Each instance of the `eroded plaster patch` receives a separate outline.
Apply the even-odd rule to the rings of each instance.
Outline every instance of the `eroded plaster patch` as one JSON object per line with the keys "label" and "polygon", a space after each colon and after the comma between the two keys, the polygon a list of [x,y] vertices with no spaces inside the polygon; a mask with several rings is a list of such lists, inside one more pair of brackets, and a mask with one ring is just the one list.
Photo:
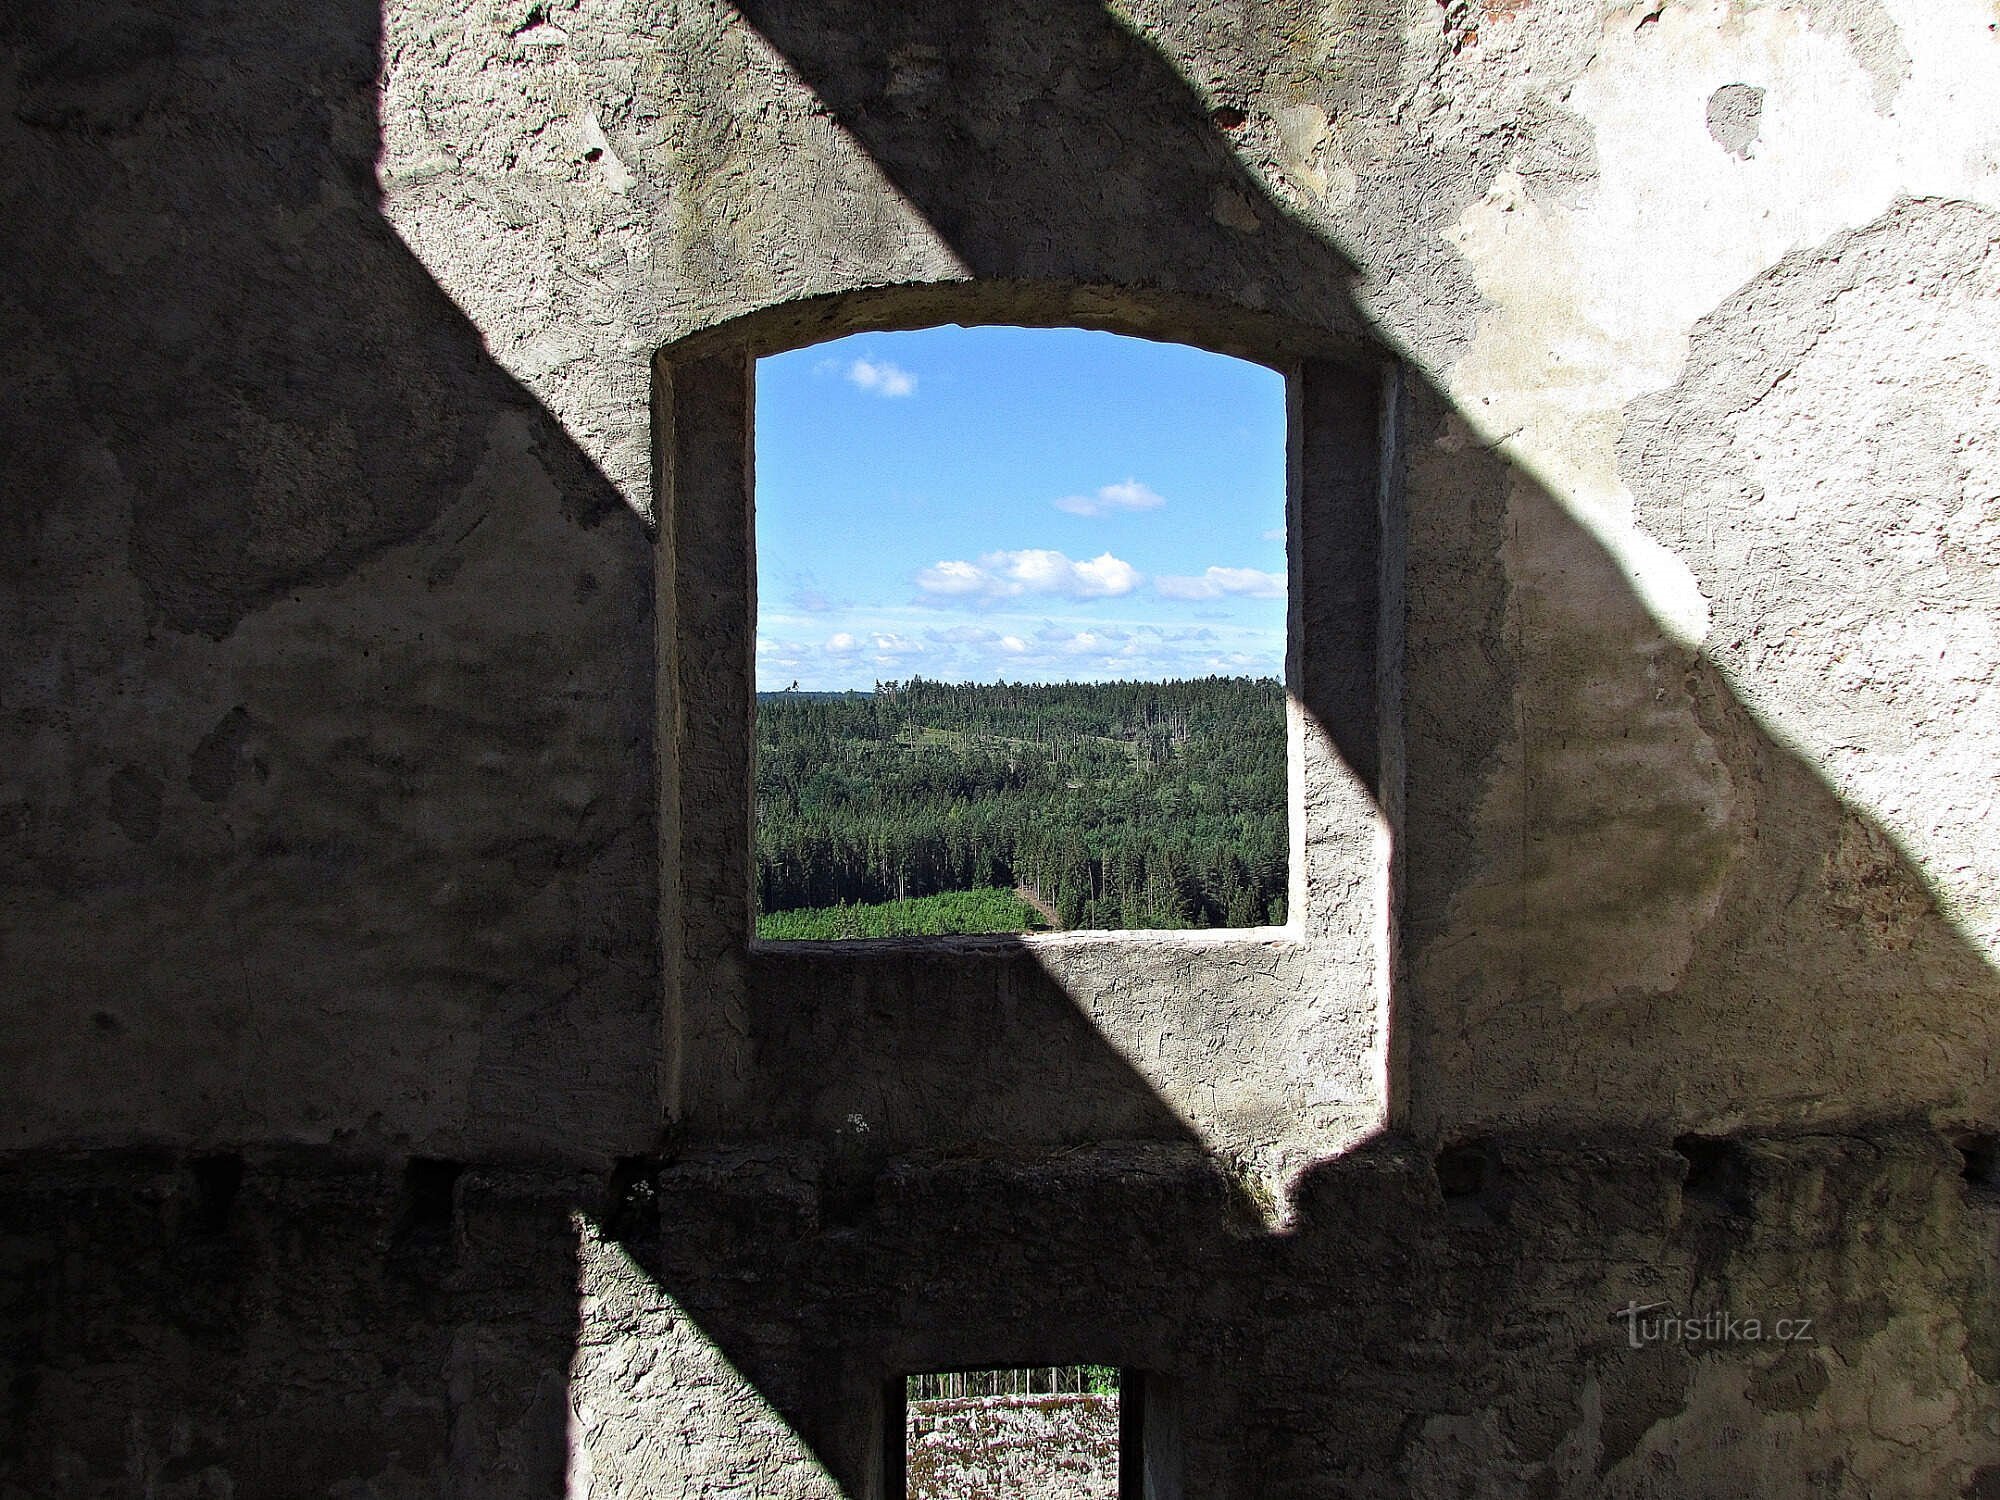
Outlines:
{"label": "eroded plaster patch", "polygon": [[[1710,1],[1662,7],[1651,25],[1616,16],[1565,101],[1594,134],[1599,174],[1585,202],[1565,206],[1532,196],[1517,166],[1500,172],[1450,233],[1488,303],[1472,346],[1446,379],[1475,432],[1541,478],[1624,564],[1635,588],[1683,643],[1699,644],[1706,634],[1706,604],[1690,572],[1639,532],[1613,455],[1624,404],[1673,380],[1693,324],[1732,290],[1792,250],[1876,217],[1898,194],[1925,191],[2000,203],[2000,124],[1973,103],[1982,93],[1969,70],[1967,38],[1986,35],[1969,5],[1942,5],[1899,19],[1915,58],[1893,114],[1875,112],[1872,77],[1846,39],[1797,12]],[[1729,85],[1763,90],[1757,149],[1738,161],[1710,138],[1707,100]]]}

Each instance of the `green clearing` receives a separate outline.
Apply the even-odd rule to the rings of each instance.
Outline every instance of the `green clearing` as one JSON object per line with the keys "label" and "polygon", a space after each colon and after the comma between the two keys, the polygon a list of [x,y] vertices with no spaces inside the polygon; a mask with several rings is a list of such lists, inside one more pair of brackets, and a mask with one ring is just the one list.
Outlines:
{"label": "green clearing", "polygon": [[1046,929],[1046,922],[1010,889],[982,888],[879,903],[788,910],[759,914],[756,935],[762,939],[782,941],[842,940],[859,938],[961,934],[1013,934]]}

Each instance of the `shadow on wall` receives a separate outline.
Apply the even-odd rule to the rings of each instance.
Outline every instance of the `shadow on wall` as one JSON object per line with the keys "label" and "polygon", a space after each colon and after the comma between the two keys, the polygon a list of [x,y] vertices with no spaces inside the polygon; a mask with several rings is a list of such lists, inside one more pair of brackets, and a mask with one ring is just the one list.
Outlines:
{"label": "shadow on wall", "polygon": [[[547,1494],[562,1484],[572,1422],[588,1445],[603,1430],[541,1398],[554,1359],[668,1347],[671,1303],[842,1483],[864,1493],[875,1456],[867,1405],[886,1373],[1056,1357],[1206,1377],[1190,1493],[1413,1478],[1409,1418],[1563,1402],[1579,1362],[1604,1354],[1602,1287],[1661,1274],[1607,1246],[1685,1230],[1725,1253],[1739,1242],[1679,1198],[1678,1130],[1927,1111],[1992,1125],[1953,1071],[1985,1057],[1997,981],[1882,829],[1767,733],[1701,654],[1675,646],[1559,499],[1471,439],[1442,394],[1412,379],[1405,444],[1409,504],[1403,1050],[1396,1086],[1417,1142],[1456,1142],[1442,1161],[1406,1140],[1317,1165],[1298,1186],[1297,1222],[1284,1236],[1244,1213],[1243,1189],[1024,952],[993,982],[1001,1033],[943,1034],[855,997],[911,1053],[894,1075],[1021,1090],[992,1113],[1029,1120],[1020,1137],[947,1159],[886,1161],[797,1107],[799,1140],[647,1160],[655,1043],[648,541],[573,442],[493,361],[378,214],[373,116],[381,21],[373,5],[95,10],[70,34],[48,17],[0,21],[8,176],[5,567],[15,592],[8,734],[8,1070],[36,1082],[18,1093],[101,1139],[79,1094],[160,1100],[154,1130],[178,1147],[307,1131],[302,1119],[362,1159],[418,1151],[625,1163],[606,1197],[556,1195],[586,1226],[584,1279],[601,1278],[582,1322],[568,1261],[499,1259],[461,1186],[405,1182],[402,1215],[342,1242],[338,1267],[284,1238],[237,1248],[252,1259],[176,1266],[132,1324],[169,1309],[160,1358],[135,1361],[102,1327],[70,1338],[62,1258],[28,1251],[14,1418],[30,1436],[111,1415],[83,1462],[192,1481],[250,1451],[414,1494],[436,1452],[467,1493]],[[976,277],[1211,289],[1216,263],[1241,267],[1245,303],[1362,332],[1341,253],[1293,219],[1236,162],[1219,119],[1161,55],[1085,3],[1039,6],[1030,32],[988,9],[744,4],[759,30]],[[1658,1133],[1603,1157],[1607,1199],[1505,1205],[1493,1162],[1533,1162],[1514,1121]],[[731,1455],[673,1449],[659,1413],[681,1401],[662,1353],[663,1385],[608,1381],[661,1450],[660,1484]],[[791,1069],[853,1047],[828,1010],[759,1041],[761,1061]],[[310,1301],[316,1346],[296,1340],[297,1288],[344,1286],[371,1254],[434,1257],[379,1297],[375,1285]],[[393,1369],[318,1351],[353,1348],[405,1319],[424,1331]],[[5,1476],[33,1493],[70,1442],[14,1444]],[[247,1292],[227,1317],[176,1306],[201,1277]],[[253,1154],[244,1191],[286,1200],[287,1159]],[[1672,1412],[1692,1361],[1683,1353],[1634,1398]],[[1090,1109],[1035,1120],[1019,1112],[1078,1079]],[[428,1079],[472,1103],[397,1115]],[[167,1091],[188,1056],[228,1095]]]}
{"label": "shadow on wall", "polygon": [[297,7],[189,2],[15,11],[0,21],[1,250],[4,254],[0,549],[10,647],[0,658],[0,988],[8,1013],[0,1059],[16,1083],[0,1144],[114,1145],[144,1139],[321,1141],[350,1132],[375,1150],[607,1160],[657,1131],[650,540],[617,493],[537,401],[494,364],[480,337],[383,221],[376,178],[381,12],[372,0]]}
{"label": "shadow on wall", "polygon": [[[1206,1430],[1239,1432],[1238,1469],[1189,1493],[1250,1493],[1285,1476],[1412,1477],[1408,1414],[1489,1406],[1497,1381],[1529,1408],[1596,1369],[1616,1404],[1658,1402],[1631,1432],[1601,1434],[1603,1470],[1630,1455],[1645,1429],[1680,1410],[1690,1371],[1680,1355],[1638,1377],[1606,1357],[1601,1288],[1620,1279],[1685,1304],[1761,1280],[1700,1193],[1781,1182],[1788,1163],[1672,1139],[1682,1132],[1854,1124],[1913,1112],[1991,1128],[1984,1069],[2000,982],[1889,834],[1762,727],[1716,665],[1655,621],[1619,564],[1532,473],[1486,448],[1439,390],[1408,371],[1403,487],[1409,508],[1404,980],[1396,999],[1398,1115],[1420,1140],[1453,1142],[1435,1159],[1388,1138],[1308,1172],[1291,1232],[1262,1236],[1238,1186],[1172,1153],[1086,1156],[1063,1171],[956,1160],[882,1170],[855,1144],[816,1156],[829,1180],[797,1198],[797,1222],[748,1239],[735,1232],[765,1168],[744,1164],[745,1203],[733,1211],[705,1168],[666,1171],[658,1249],[629,1247],[856,1494],[867,1490],[865,1395],[884,1371],[1064,1358],[1227,1374],[1205,1385]],[[1167,300],[1232,268],[1245,306],[1336,332],[1366,333],[1347,258],[1272,200],[1229,149],[1228,125],[1162,57],[1092,3],[1038,7],[1032,37],[994,13],[742,0],[737,7],[976,279],[1126,284]],[[936,1099],[897,1101],[898,1082],[957,1080],[972,1112],[1012,1098],[1020,1052],[1070,1079],[1078,1059],[1034,1051],[1033,1040],[1079,1032],[1044,1015],[947,1059],[925,1049],[966,1040],[856,996],[751,1019],[784,1120],[836,1141],[812,1105],[866,1075],[886,1116],[936,1114]],[[1529,1209],[1499,1184],[1539,1149],[1514,1132],[1551,1125],[1629,1143],[1598,1163],[1597,1194]],[[1626,1230],[1670,1238],[1704,1270],[1621,1263],[1603,1238]],[[1551,1356],[1538,1374],[1465,1353],[1510,1324]],[[1672,391],[1636,415],[1627,453],[1674,441]],[[824,335],[911,321],[858,297]],[[1504,1220],[1519,1260],[1452,1242]],[[1060,1113],[1027,1129],[1044,1149],[1072,1145],[1073,1123]],[[1329,1349],[1349,1368],[1310,1397],[1295,1372],[1324,1365]],[[1164,1109],[1139,1136],[1203,1147]],[[1338,742],[1345,724],[1307,679],[1306,707]],[[1106,1053],[1105,1097],[1144,1082]],[[1158,333],[1229,347],[1192,319]],[[1396,76],[1395,51],[1354,64]],[[1435,1318],[1454,1331],[1434,1342],[1414,1332]],[[1089,1086],[1055,1091],[1087,1109]]]}
{"label": "shadow on wall", "polygon": [[[1408,520],[1404,977],[1392,1019],[1404,1054],[1398,1115],[1427,1135],[1550,1120],[1726,1129],[1742,1118],[1803,1121],[1918,1108],[1969,1119],[1993,1113],[1985,1071],[2000,980],[1939,910],[1935,894],[1889,834],[1762,729],[1707,656],[1676,644],[1635,593],[1621,566],[1536,477],[1485,447],[1442,392],[1410,370],[1401,478]],[[1038,9],[1031,36],[998,16],[745,0],[738,7],[976,278],[1072,276],[1168,293],[1232,281],[1247,306],[1338,333],[1369,333],[1349,260],[1272,198],[1229,149],[1226,105],[1213,111],[1160,53],[1088,0]],[[1399,76],[1401,13],[1389,6],[1350,23],[1384,50],[1339,60],[1335,89],[1361,94]],[[1672,448],[1680,416],[1669,391],[1637,413],[1623,453],[1643,496],[1642,461]],[[1340,743],[1346,714],[1306,677],[1303,704]],[[1719,596],[1739,580],[1706,580]]]}

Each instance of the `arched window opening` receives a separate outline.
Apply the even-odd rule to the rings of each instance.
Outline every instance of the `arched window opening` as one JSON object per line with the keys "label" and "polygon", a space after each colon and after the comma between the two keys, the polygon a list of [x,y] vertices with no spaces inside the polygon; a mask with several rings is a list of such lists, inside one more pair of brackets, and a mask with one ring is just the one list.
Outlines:
{"label": "arched window opening", "polygon": [[1284,378],[1269,368],[1202,350],[1089,330],[980,326],[859,335],[766,357],[755,370],[756,736],[754,887],[759,937],[780,940],[1091,930],[1264,927],[1285,923],[1289,858],[1284,667],[1286,632]]}

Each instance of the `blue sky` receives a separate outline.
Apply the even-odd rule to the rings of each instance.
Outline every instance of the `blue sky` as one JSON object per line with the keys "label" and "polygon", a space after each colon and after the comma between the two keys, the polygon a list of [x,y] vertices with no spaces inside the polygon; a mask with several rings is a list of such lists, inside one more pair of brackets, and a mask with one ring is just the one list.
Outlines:
{"label": "blue sky", "polygon": [[860,689],[889,678],[1020,682],[1282,674],[1284,623],[1284,381],[1273,370],[1197,350],[1080,329],[952,328],[856,336],[760,360],[757,368],[756,463],[759,688]]}

